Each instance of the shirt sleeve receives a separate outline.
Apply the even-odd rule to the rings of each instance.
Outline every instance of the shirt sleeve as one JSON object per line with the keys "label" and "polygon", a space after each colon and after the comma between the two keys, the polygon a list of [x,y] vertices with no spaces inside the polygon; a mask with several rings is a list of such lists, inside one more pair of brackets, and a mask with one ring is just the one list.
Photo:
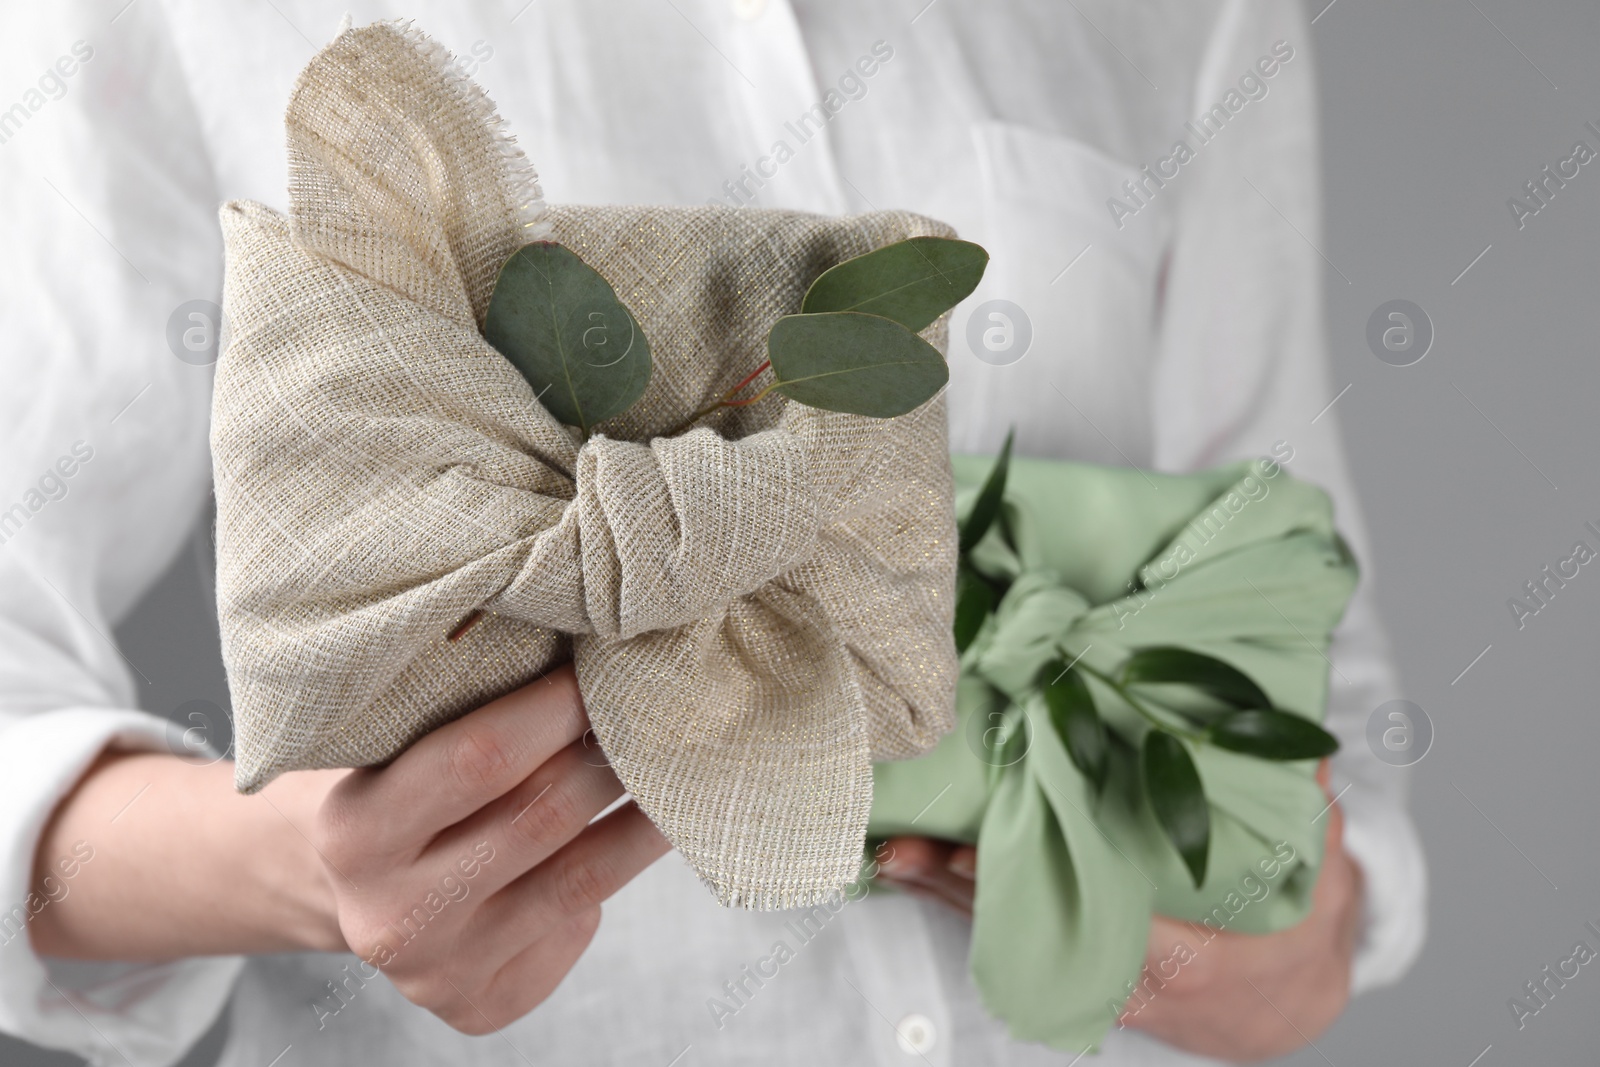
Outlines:
{"label": "shirt sleeve", "polygon": [[1425,921],[1425,871],[1420,843],[1407,810],[1407,772],[1378,760],[1366,742],[1366,718],[1382,703],[1396,696],[1396,679],[1373,601],[1374,563],[1338,433],[1337,382],[1330,380],[1322,292],[1325,274],[1335,286],[1347,281],[1324,257],[1315,85],[1308,24],[1301,5],[1273,0],[1230,0],[1223,4],[1194,88],[1189,125],[1173,132],[1189,144],[1193,158],[1176,166],[1176,213],[1161,304],[1161,339],[1154,383],[1155,462],[1160,469],[1184,471],[1246,457],[1274,457],[1296,476],[1325,488],[1334,501],[1336,522],[1360,562],[1362,579],[1332,645],[1328,725],[1342,745],[1332,762],[1333,788],[1345,813],[1345,848],[1361,865],[1365,880],[1363,926],[1352,978],[1356,992],[1397,980],[1420,953]]}
{"label": "shirt sleeve", "polygon": [[[0,41],[0,68],[27,77],[21,94],[0,101],[0,249],[0,499],[0,1030],[41,1045],[75,1052],[95,1064],[159,1065],[174,1062],[209,1027],[227,998],[241,961],[218,957],[157,964],[86,964],[40,958],[32,948],[28,923],[70,893],[79,863],[33,877],[41,827],[105,746],[180,752],[184,740],[166,720],[136,710],[138,690],[149,683],[112,641],[113,626],[171,561],[200,514],[210,482],[207,431],[221,258],[211,169],[161,5],[65,4],[7,6]],[[86,840],[75,856],[91,865],[96,841]]]}

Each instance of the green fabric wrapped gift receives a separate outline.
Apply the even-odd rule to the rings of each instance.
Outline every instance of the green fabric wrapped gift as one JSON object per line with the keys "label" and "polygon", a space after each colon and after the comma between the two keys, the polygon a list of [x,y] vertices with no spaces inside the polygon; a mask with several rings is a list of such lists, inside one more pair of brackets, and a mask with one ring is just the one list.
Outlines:
{"label": "green fabric wrapped gift", "polygon": [[[1251,934],[1281,931],[1305,917],[1321,859],[1326,798],[1314,779],[1316,759],[1275,762],[1193,740],[1235,708],[1205,688],[1180,684],[1119,685],[1120,672],[1138,650],[1182,648],[1222,661],[1252,679],[1275,708],[1320,722],[1328,695],[1328,642],[1357,580],[1356,566],[1336,532],[1327,495],[1263,460],[1185,476],[1063,462],[1012,460],[997,519],[966,556],[973,569],[1005,592],[962,654],[957,729],[924,758],[876,765],[870,837],[912,834],[978,843],[978,870],[970,970],[988,1011],[1006,1022],[1014,1036],[1077,1054],[1099,1043],[1138,979],[1153,912]],[[1141,785],[1140,748],[1153,716],[1174,724],[1198,772],[1209,813],[1209,845],[1199,886],[1158,820]],[[1039,685],[1064,662],[1085,680],[1108,739],[1101,789],[1074,763]],[[994,458],[956,456],[957,514],[969,514]]]}

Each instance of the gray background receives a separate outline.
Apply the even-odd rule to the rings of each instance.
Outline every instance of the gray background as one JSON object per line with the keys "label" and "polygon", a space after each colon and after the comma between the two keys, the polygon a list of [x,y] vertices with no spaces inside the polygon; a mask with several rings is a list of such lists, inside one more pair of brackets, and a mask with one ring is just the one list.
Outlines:
{"label": "gray background", "polygon": [[[1590,845],[1594,766],[1600,734],[1591,710],[1600,628],[1600,563],[1586,568],[1519,632],[1506,601],[1581,538],[1600,548],[1584,521],[1600,522],[1600,483],[1593,407],[1600,394],[1600,364],[1593,357],[1600,255],[1600,160],[1586,167],[1519,231],[1505,201],[1582,139],[1600,149],[1584,121],[1600,122],[1600,8],[1581,0],[1334,0],[1312,0],[1314,50],[1321,65],[1326,176],[1328,300],[1336,390],[1351,386],[1336,402],[1376,549],[1369,566],[1401,669],[1404,695],[1426,709],[1436,729],[1433,750],[1409,774],[1432,877],[1429,942],[1419,963],[1400,985],[1365,996],[1313,1047],[1281,1062],[1295,1065],[1424,1063],[1432,1065],[1595,1064],[1600,1025],[1600,964],[1590,965],[1519,1032],[1506,1003],[1544,967],[1570,955],[1589,919],[1600,925],[1600,856]],[[118,632],[128,656],[152,679],[145,706],[168,715],[187,700],[226,701],[204,571],[208,551],[204,533]],[[1376,306],[1398,297],[1420,304],[1437,334],[1427,358],[1404,369],[1381,363],[1366,346],[1366,322]],[[19,1067],[77,1062],[0,1039],[0,1063]],[[219,1029],[186,1062],[210,1063],[220,1045]]]}

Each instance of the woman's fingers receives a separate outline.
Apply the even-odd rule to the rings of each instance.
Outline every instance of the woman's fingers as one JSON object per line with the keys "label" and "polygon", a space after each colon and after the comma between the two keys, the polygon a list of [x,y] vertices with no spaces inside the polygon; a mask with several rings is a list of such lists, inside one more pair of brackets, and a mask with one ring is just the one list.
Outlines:
{"label": "woman's fingers", "polygon": [[461,943],[497,967],[579,915],[592,911],[671,848],[665,839],[638,807],[630,802],[589,826],[548,859],[529,870],[483,902],[463,933]]}
{"label": "woman's fingers", "polygon": [[976,850],[970,846],[919,837],[892,838],[886,843],[878,877],[908,891],[936,900],[968,915],[972,912],[976,890]]}
{"label": "woman's fingers", "polygon": [[521,1016],[548,996],[586,947],[599,921],[600,904],[670,848],[653,823],[632,803],[598,819],[625,791],[591,738],[573,669],[568,665],[425,736],[385,768],[353,772],[338,784],[319,809],[316,832],[323,862],[343,878],[330,878],[341,937],[352,952],[380,966],[400,993],[466,1033],[486,1033]]}
{"label": "woman's fingers", "polygon": [[592,763],[592,750],[580,739],[560,750],[513,789],[439,836],[424,854],[448,858],[486,839],[496,848],[496,861],[487,867],[478,887],[490,895],[554,854],[583,831],[590,821],[626,791],[609,766]]}
{"label": "woman's fingers", "polygon": [[468,994],[462,987],[458,1001],[438,1014],[456,1029],[475,1037],[505,1026],[537,1007],[554,991],[591,942],[601,919],[600,907],[595,907],[578,915],[568,917],[541,939],[523,948],[509,959],[476,995]]}
{"label": "woman's fingers", "polygon": [[571,665],[565,666],[426,735],[384,768],[354,772],[335,788],[323,810],[335,838],[341,825],[362,827],[364,849],[385,856],[420,853],[436,835],[513,789],[554,754],[584,735],[589,727]]}

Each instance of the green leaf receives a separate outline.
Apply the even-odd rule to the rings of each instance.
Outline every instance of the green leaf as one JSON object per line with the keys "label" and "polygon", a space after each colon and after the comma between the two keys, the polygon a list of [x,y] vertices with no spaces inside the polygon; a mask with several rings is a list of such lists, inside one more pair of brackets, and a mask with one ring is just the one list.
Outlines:
{"label": "green leaf", "polygon": [[1204,882],[1207,866],[1210,836],[1209,808],[1197,770],[1183,742],[1175,736],[1162,730],[1153,729],[1145,735],[1141,752],[1141,770],[1145,792],[1160,826],[1181,857],[1197,888]]}
{"label": "green leaf", "polygon": [[975,290],[984,273],[989,255],[979,244],[938,237],[918,237],[904,240],[851,259],[826,271],[811,285],[803,301],[802,313],[855,311],[887,317],[914,332],[920,331]]}
{"label": "green leaf", "polygon": [[931,345],[896,322],[871,314],[845,312],[837,313],[788,315],[778,320],[768,335],[768,351],[776,381],[773,388],[791,399],[815,408],[881,418],[896,417],[920,406],[940,391],[948,381],[948,368],[942,355]]}
{"label": "green leaf", "polygon": [[562,423],[579,427],[585,437],[596,423],[625,411],[644,393],[653,371],[649,348],[641,328],[604,278],[568,249],[553,242],[537,242],[517,250],[502,267],[492,293],[484,328],[484,337],[522,373],[545,408]]}
{"label": "green leaf", "polygon": [[1252,708],[1231,713],[1211,724],[1205,735],[1208,742],[1222,748],[1270,760],[1286,761],[1324,758],[1339,749],[1339,742],[1333,735],[1316,724],[1297,715],[1270,708]]}
{"label": "green leaf", "polygon": [[956,604],[954,624],[955,644],[958,654],[965,651],[980,630],[984,621],[993,610],[997,599],[996,592],[990,583],[963,561],[958,567],[956,579]]}
{"label": "green leaf", "polygon": [[987,532],[999,513],[1007,478],[1014,436],[1014,427],[1008,433],[1002,448],[976,499],[959,529],[959,551],[964,554],[971,551]]}
{"label": "green leaf", "polygon": [[1270,708],[1271,701],[1255,682],[1239,670],[1219,659],[1183,648],[1162,646],[1143,649],[1133,654],[1121,667],[1123,684],[1158,683],[1177,683],[1191,685],[1236,708]]}
{"label": "green leaf", "polygon": [[1097,791],[1103,790],[1109,771],[1109,743],[1104,725],[1097,713],[1091,692],[1079,672],[1058,660],[1045,665],[1039,676],[1040,687],[1053,723],[1073,763],[1094,785]]}

